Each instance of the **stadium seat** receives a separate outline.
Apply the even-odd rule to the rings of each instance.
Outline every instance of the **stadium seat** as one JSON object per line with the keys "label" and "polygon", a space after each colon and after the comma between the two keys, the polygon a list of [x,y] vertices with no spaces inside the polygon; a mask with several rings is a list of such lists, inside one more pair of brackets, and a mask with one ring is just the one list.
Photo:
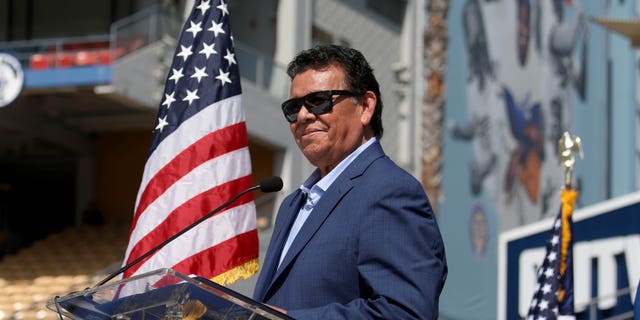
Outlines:
{"label": "stadium seat", "polygon": [[72,54],[64,53],[62,53],[57,55],[56,63],[56,67],[59,68],[67,68],[72,66],[74,58]]}
{"label": "stadium seat", "polygon": [[[92,286],[104,277],[107,269],[119,265],[124,254],[129,228],[123,225],[106,225],[98,226],[71,227],[59,233],[50,235],[46,239],[35,242],[31,247],[25,248],[12,255],[3,257],[0,261],[0,320],[11,319],[59,319],[55,313],[45,308],[46,302],[55,295],[62,295]],[[68,249],[73,245],[73,253]]]}
{"label": "stadium seat", "polygon": [[98,63],[98,53],[94,51],[81,51],[74,54],[74,65],[79,66],[94,65]]}
{"label": "stadium seat", "polygon": [[34,70],[41,70],[48,69],[50,66],[50,56],[46,54],[35,54],[30,57],[30,68]]}

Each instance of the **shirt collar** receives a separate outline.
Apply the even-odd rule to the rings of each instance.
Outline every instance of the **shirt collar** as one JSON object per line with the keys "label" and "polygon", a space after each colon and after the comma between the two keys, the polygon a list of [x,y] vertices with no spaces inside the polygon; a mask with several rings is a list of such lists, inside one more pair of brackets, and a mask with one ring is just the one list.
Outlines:
{"label": "shirt collar", "polygon": [[339,163],[339,164],[324,177],[320,180],[320,170],[316,168],[312,174],[307,178],[300,188],[305,194],[309,195],[313,193],[318,192],[320,196],[330,187],[337,178],[360,154],[377,140],[377,138],[373,137],[360,146]]}

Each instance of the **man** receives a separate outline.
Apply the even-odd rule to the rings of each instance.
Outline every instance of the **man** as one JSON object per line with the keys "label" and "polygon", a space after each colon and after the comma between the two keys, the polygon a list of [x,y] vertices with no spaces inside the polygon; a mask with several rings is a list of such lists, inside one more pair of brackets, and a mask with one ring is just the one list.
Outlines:
{"label": "man", "polygon": [[298,190],[286,198],[281,205],[274,226],[274,230],[256,287],[254,299],[283,309],[291,316],[298,319],[435,319],[438,315],[438,301],[447,273],[443,242],[428,199],[421,186],[414,178],[391,161],[384,153],[379,142],[383,132],[381,116],[382,108],[379,86],[371,68],[359,51],[338,46],[321,46],[301,52],[289,65],[288,73],[291,78],[290,98],[281,105],[296,142],[308,161],[317,168]]}
{"label": "man", "polygon": [[636,288],[636,294],[634,300],[634,319],[636,320],[640,320],[640,279]]}

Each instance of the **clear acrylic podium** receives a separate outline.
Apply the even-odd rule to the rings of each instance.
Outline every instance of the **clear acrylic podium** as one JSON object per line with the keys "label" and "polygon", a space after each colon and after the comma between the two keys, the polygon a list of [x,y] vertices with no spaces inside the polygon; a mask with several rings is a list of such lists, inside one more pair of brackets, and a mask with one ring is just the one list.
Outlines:
{"label": "clear acrylic podium", "polygon": [[189,277],[169,269],[160,269],[155,271],[96,287],[54,298],[47,302],[47,307],[62,316],[72,319],[100,320],[105,319],[134,320],[156,320],[199,319],[203,320],[214,319],[293,319],[278,311],[227,288],[219,285],[206,279]]}

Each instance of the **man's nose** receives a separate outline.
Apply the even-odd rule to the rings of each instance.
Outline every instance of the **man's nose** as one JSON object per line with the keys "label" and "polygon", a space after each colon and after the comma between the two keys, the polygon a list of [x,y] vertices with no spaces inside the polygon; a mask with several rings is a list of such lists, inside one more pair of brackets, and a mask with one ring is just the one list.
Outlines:
{"label": "man's nose", "polygon": [[315,116],[314,114],[310,112],[304,104],[303,104],[300,109],[297,115],[297,120],[303,122],[309,119],[313,119]]}

